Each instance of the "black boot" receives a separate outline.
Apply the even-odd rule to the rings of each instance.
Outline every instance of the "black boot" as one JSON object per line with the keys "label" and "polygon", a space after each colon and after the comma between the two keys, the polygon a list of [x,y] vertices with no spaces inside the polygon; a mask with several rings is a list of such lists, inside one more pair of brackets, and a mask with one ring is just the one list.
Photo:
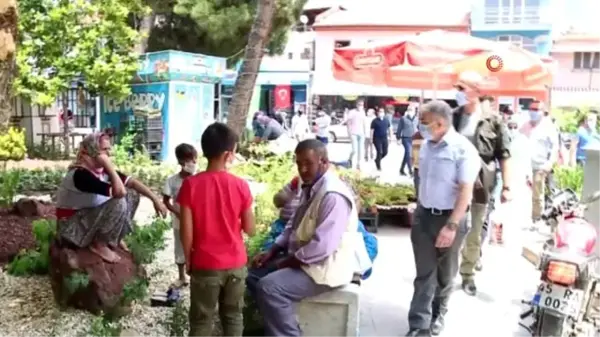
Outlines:
{"label": "black boot", "polygon": [[462,288],[465,293],[471,296],[475,296],[477,293],[477,288],[474,282],[474,280],[470,279],[466,279],[468,280],[463,280],[462,284]]}
{"label": "black boot", "polygon": [[437,315],[439,316],[434,316],[432,319],[430,330],[432,335],[435,336],[439,335],[443,330],[445,325],[444,324],[444,316],[442,315]]}
{"label": "black boot", "polygon": [[415,329],[411,328],[406,334],[406,337],[431,337],[432,335],[431,331],[428,329]]}

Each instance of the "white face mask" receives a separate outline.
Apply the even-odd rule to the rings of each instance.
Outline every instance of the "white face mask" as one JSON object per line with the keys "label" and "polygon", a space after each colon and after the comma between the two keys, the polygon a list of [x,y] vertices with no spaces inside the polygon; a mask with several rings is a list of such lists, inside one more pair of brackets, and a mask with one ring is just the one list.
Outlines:
{"label": "white face mask", "polygon": [[377,114],[378,118],[383,119],[385,115],[385,113],[381,112]]}
{"label": "white face mask", "polygon": [[183,170],[188,173],[191,174],[195,174],[197,169],[197,167],[195,163],[193,162],[186,162],[183,166]]}
{"label": "white face mask", "polygon": [[587,122],[587,126],[591,129],[595,129],[597,122],[595,119],[588,119]]}

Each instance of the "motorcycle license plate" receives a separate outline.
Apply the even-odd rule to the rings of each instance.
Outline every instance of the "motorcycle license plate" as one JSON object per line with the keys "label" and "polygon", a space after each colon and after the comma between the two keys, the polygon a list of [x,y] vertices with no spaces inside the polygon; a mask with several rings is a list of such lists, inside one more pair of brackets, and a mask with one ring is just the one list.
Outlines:
{"label": "motorcycle license plate", "polygon": [[581,309],[583,298],[584,300],[584,291],[546,282],[542,282],[538,288],[537,292],[533,299],[533,304],[541,308],[555,311],[567,316],[577,317]]}

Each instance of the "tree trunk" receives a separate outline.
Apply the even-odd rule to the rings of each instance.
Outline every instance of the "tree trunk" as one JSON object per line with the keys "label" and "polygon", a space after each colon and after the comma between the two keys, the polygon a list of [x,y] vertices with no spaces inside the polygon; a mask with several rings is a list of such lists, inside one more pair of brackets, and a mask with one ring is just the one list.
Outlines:
{"label": "tree trunk", "polygon": [[227,119],[228,124],[238,135],[242,134],[245,127],[249,108],[261,62],[271,29],[272,21],[276,7],[275,0],[259,0],[256,16],[248,38],[243,61],[235,83],[232,101],[229,107],[229,113]]}
{"label": "tree trunk", "polygon": [[0,130],[4,129],[7,125],[13,113],[12,111],[13,107],[12,82],[14,77],[15,65],[15,58],[17,35],[17,0],[0,0]]}
{"label": "tree trunk", "polygon": [[156,19],[156,15],[153,11],[152,13],[143,16],[140,24],[139,31],[141,35],[140,41],[137,44],[135,49],[137,53],[142,54],[146,52],[148,45],[148,40]]}

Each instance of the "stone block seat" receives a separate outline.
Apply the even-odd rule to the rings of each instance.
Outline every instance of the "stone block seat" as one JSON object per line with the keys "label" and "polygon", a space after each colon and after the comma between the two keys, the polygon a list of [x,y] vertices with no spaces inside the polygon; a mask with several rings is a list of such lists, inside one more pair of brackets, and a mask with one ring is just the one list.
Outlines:
{"label": "stone block seat", "polygon": [[360,307],[359,303],[360,291],[360,286],[355,284],[350,284],[320,295],[308,298],[298,304],[297,311],[300,326],[304,336],[358,336]]}

